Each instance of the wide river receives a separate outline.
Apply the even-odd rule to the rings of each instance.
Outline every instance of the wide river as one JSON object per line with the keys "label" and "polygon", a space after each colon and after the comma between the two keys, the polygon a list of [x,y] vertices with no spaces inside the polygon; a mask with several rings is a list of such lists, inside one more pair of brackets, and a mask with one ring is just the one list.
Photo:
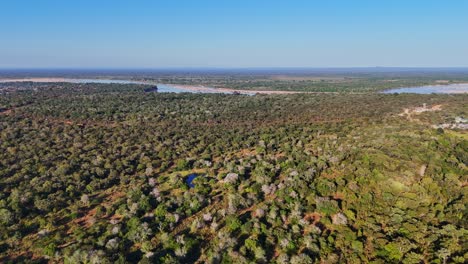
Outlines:
{"label": "wide river", "polygon": [[[49,82],[86,83],[120,84],[134,84],[157,85],[158,89],[158,92],[169,92],[180,93],[184,92],[193,93],[223,93],[227,94],[238,93],[252,95],[257,93],[268,94],[277,94],[300,93],[302,92],[284,91],[259,91],[237,90],[225,88],[215,88],[200,86],[183,85],[163,84],[147,81],[124,80],[110,79],[83,79],[61,78],[25,78],[23,79],[0,79],[0,83],[23,82],[35,82],[44,83]],[[433,93],[446,94],[461,94],[468,93],[468,83],[463,83],[459,84],[433,85],[415,87],[407,87],[390,89],[382,92],[386,94],[399,93],[431,94]]]}
{"label": "wide river", "polygon": [[468,83],[463,83],[459,84],[436,85],[421,86],[419,87],[409,87],[390,89],[383,92],[384,93],[388,94],[397,93],[405,93],[426,94],[430,94],[434,93],[439,94],[457,94],[468,93]]}
{"label": "wide river", "polygon": [[[201,86],[179,85],[163,84],[147,81],[124,80],[112,79],[86,79],[64,78],[25,78],[23,79],[0,79],[0,83],[30,82],[45,83],[55,83],[59,82],[72,83],[82,83],[80,84],[89,83],[112,84],[132,84],[153,85],[157,85],[158,89],[158,92],[166,92],[181,93],[185,92],[190,93],[224,93],[229,94],[234,92],[221,89],[217,89],[208,87]],[[241,91],[240,93],[251,94],[251,91]]]}

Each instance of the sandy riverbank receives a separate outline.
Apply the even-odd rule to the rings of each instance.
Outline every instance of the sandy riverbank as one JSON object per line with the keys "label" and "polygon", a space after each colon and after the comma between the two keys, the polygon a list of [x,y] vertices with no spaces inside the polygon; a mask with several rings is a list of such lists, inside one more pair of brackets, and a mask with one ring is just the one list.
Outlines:
{"label": "sandy riverbank", "polygon": [[[312,92],[290,91],[282,91],[274,90],[276,91],[260,90],[244,90],[228,88],[215,88],[196,85],[167,84],[163,84],[165,85],[190,92],[203,93],[236,93],[249,95],[260,94],[270,95],[277,94],[289,94],[312,93],[334,93],[332,92]],[[45,83],[55,83],[59,82],[78,83],[82,79],[59,78],[53,77],[49,78],[45,78],[34,78],[0,79],[0,83],[30,82]],[[156,83],[149,81],[140,81],[139,84],[155,85]],[[111,80],[117,82],[121,81],[124,82],[133,82],[137,83],[137,81]],[[99,81],[99,78],[94,80]],[[104,83],[107,80],[103,80]]]}
{"label": "sandy riverbank", "polygon": [[450,89],[452,90],[446,90],[446,93],[453,94],[464,94],[468,93],[468,91],[458,90]]}
{"label": "sandy riverbank", "polygon": [[307,93],[309,92],[291,91],[276,91],[254,90],[243,90],[227,88],[213,88],[202,86],[190,85],[168,84],[166,84],[173,87],[194,92],[211,93],[231,93],[250,94],[248,95],[255,94],[292,94]]}

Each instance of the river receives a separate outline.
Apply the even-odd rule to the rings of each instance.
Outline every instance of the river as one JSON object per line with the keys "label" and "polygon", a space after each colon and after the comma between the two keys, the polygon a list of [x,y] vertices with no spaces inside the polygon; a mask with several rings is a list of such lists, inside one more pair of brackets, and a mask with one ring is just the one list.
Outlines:
{"label": "river", "polygon": [[457,84],[435,85],[431,85],[416,87],[407,87],[391,89],[382,92],[386,94],[399,93],[404,93],[427,94],[434,94],[432,93],[441,94],[461,94],[468,93],[468,83],[462,83],[461,84]]}
{"label": "river", "polygon": [[[185,92],[190,93],[220,93],[231,94],[235,92],[231,91],[227,91],[222,89],[217,89],[209,87],[199,86],[183,85],[161,84],[155,82],[147,81],[126,80],[110,79],[86,79],[64,78],[26,78],[22,79],[0,79],[0,83],[32,82],[43,83],[57,83],[61,82],[70,83],[82,83],[80,84],[89,83],[112,84],[129,84],[152,85],[157,85],[158,89],[158,92],[164,92],[181,93]],[[250,94],[251,92],[245,90],[245,94]]]}
{"label": "river", "polygon": [[[223,88],[214,88],[202,86],[190,85],[162,84],[149,81],[124,80],[112,79],[85,79],[63,78],[26,78],[22,79],[0,79],[0,83],[25,82],[52,83],[62,82],[71,83],[91,83],[114,84],[134,84],[157,85],[158,89],[158,92],[166,92],[181,93],[185,92],[190,93],[207,93],[242,94],[253,95],[257,93],[264,94],[289,94],[300,93],[302,92],[286,91],[259,91],[239,90]],[[416,87],[406,87],[389,89],[382,92],[386,94],[401,93],[430,94],[434,93],[439,94],[461,94],[468,93],[468,83],[461,83],[459,84],[431,85]]]}

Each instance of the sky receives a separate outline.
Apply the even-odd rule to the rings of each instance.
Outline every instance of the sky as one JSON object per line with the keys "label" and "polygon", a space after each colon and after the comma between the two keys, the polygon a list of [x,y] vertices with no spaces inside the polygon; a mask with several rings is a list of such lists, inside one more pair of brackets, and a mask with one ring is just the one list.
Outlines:
{"label": "sky", "polygon": [[77,1],[59,0],[0,0],[0,68],[185,68],[314,67],[468,67],[468,1],[462,0],[298,0],[141,0],[81,0]]}

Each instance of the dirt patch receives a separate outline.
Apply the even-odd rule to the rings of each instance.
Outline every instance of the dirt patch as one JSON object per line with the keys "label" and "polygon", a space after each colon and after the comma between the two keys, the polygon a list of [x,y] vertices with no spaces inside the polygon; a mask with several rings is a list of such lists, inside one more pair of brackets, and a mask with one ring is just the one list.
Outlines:
{"label": "dirt patch", "polygon": [[244,157],[255,156],[257,154],[256,151],[256,150],[247,149],[243,149],[238,152],[239,153],[234,154],[235,156],[239,155],[240,157]]}
{"label": "dirt patch", "polygon": [[95,217],[96,213],[96,208],[94,208],[87,212],[87,214],[82,217],[76,219],[72,221],[72,223],[77,224],[78,224],[87,228],[91,227],[95,222],[96,221]]}
{"label": "dirt patch", "polygon": [[431,111],[438,111],[442,110],[442,105],[435,105],[431,107]]}
{"label": "dirt patch", "polygon": [[11,109],[7,109],[7,110],[0,111],[0,115],[9,115],[13,112],[12,111]]}
{"label": "dirt patch", "polygon": [[322,177],[329,179],[334,179],[339,177],[343,175],[343,172],[335,169],[330,170],[332,171],[326,171],[321,174]]}
{"label": "dirt patch", "polygon": [[[76,224],[77,224],[86,228],[90,227],[95,223],[96,219],[97,207],[95,207],[87,211],[85,215],[79,218],[73,220],[71,223]],[[106,191],[106,195],[107,195],[104,200],[100,205],[106,208],[108,208],[116,200],[125,196],[125,192],[112,190],[108,189],[110,190]],[[104,216],[101,218],[108,218],[113,219],[120,220],[121,216],[117,215],[114,215],[110,216]],[[67,232],[70,233],[74,230],[71,229]]]}
{"label": "dirt patch", "polygon": [[413,117],[414,115],[418,115],[422,113],[427,112],[441,111],[442,109],[442,105],[434,105],[430,107],[429,107],[425,104],[421,107],[405,108],[403,112],[399,114],[398,115],[398,116],[405,117],[410,121],[419,121],[418,119],[414,119]]}
{"label": "dirt patch", "polygon": [[314,225],[319,222],[321,218],[321,214],[317,212],[312,212],[314,213],[309,213],[304,216],[304,220],[306,220],[308,221],[312,220],[312,224]]}
{"label": "dirt patch", "polygon": [[120,191],[115,191],[117,192],[113,192],[106,198],[106,202],[102,204],[105,206],[109,206],[111,202],[115,201],[116,200],[125,196],[125,193]]}

